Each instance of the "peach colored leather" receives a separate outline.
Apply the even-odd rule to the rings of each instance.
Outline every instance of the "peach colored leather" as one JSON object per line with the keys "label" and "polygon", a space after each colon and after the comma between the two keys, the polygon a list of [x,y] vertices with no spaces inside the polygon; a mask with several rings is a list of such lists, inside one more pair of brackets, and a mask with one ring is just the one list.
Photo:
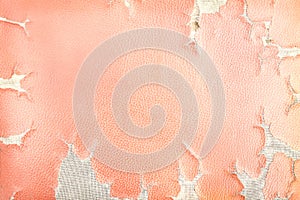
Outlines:
{"label": "peach colored leather", "polygon": [[[27,25],[28,37],[21,27],[0,21],[0,78],[9,79],[12,74],[29,74],[20,82],[27,92],[19,95],[17,91],[10,89],[0,89],[0,137],[5,138],[30,130],[22,139],[22,145],[0,143],[0,199],[6,200],[14,195],[14,199],[55,199],[55,189],[58,185],[59,168],[68,151],[68,143],[74,143],[76,155],[83,159],[89,156],[76,131],[72,113],[72,94],[77,72],[84,60],[94,48],[104,41],[119,33],[136,28],[151,27],[161,27],[177,31],[189,36],[189,27],[185,25],[189,22],[194,3],[190,0],[133,0],[131,11],[120,1],[114,1],[110,6],[106,0],[77,1],[67,1],[1,0],[0,5],[0,16],[18,21],[31,20]],[[154,184],[149,189],[149,200],[177,198],[181,188],[178,180],[179,172],[188,180],[192,180],[196,175],[200,164],[203,175],[196,183],[196,192],[200,199],[246,199],[241,193],[245,186],[234,171],[244,171],[252,178],[258,177],[266,163],[265,156],[259,154],[266,141],[263,128],[259,127],[263,110],[266,123],[271,123],[270,130],[275,138],[279,139],[296,151],[300,151],[300,110],[299,103],[291,106],[293,93],[300,93],[300,56],[278,58],[278,46],[264,46],[262,40],[268,31],[263,21],[271,21],[269,33],[273,43],[283,48],[300,48],[300,0],[247,0],[249,17],[254,23],[248,23],[242,15],[244,6],[244,0],[228,0],[218,13],[210,14],[202,14],[200,22],[200,28],[196,36],[200,46],[208,53],[218,70],[224,84],[226,100],[226,116],[221,136],[213,151],[200,162],[189,150],[181,159],[164,169],[144,175],[144,181],[146,185]],[[149,153],[168,144],[179,127],[180,106],[172,93],[164,88],[156,85],[145,86],[134,94],[129,103],[129,113],[134,123],[143,127],[149,123],[149,108],[159,102],[168,114],[165,126],[159,134],[145,142],[125,135],[115,124],[109,105],[111,95],[114,85],[125,73],[139,65],[147,63],[164,64],[171,67],[183,75],[192,86],[201,109],[199,127],[195,141],[190,149],[198,154],[205,134],[209,126],[211,101],[208,89],[204,81],[186,61],[166,52],[154,50],[144,50],[135,52],[119,58],[109,67],[99,82],[95,98],[95,108],[100,125],[105,131],[108,138],[118,147],[137,153]],[[263,192],[266,199],[273,199],[277,196],[295,199],[300,199],[299,169],[300,163],[279,152],[269,167]],[[122,198],[136,198],[140,193],[140,175],[122,172],[109,168],[92,157],[92,166],[100,183],[112,183],[111,196]]]}

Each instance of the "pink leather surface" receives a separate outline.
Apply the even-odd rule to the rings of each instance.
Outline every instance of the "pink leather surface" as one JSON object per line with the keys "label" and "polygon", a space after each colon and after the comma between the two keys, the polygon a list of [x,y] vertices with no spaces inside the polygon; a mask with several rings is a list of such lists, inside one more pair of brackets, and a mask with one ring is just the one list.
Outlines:
{"label": "pink leather surface", "polygon": [[[189,27],[185,25],[191,20],[188,14],[193,10],[193,1],[167,1],[157,0],[133,1],[133,10],[131,14],[122,2],[115,2],[110,6],[107,1],[34,1],[30,0],[12,1],[0,1],[0,16],[20,21],[29,18],[30,22],[27,26],[29,37],[24,34],[23,28],[0,21],[0,77],[8,79],[13,73],[22,74],[29,73],[21,83],[28,93],[19,95],[13,89],[0,89],[0,137],[4,138],[21,133],[25,130],[31,128],[30,132],[24,136],[22,146],[0,142],[0,199],[9,199],[13,194],[15,199],[55,199],[55,189],[58,185],[58,175],[60,166],[68,151],[68,143],[75,143],[75,153],[82,158],[88,157],[88,153],[82,143],[74,125],[72,111],[72,94],[77,72],[84,60],[94,48],[102,42],[119,33],[136,28],[159,27],[170,29],[189,35]],[[196,36],[201,47],[208,53],[218,70],[224,85],[226,101],[226,116],[221,136],[218,143],[210,154],[200,162],[188,151],[180,160],[161,170],[143,175],[147,184],[156,183],[149,190],[149,199],[169,199],[181,192],[178,178],[179,168],[187,180],[192,180],[197,174],[198,164],[202,165],[203,175],[197,183],[196,191],[200,199],[245,199],[240,193],[245,187],[234,172],[236,164],[239,171],[244,171],[252,177],[258,177],[266,162],[265,156],[258,154],[264,146],[264,129],[255,127],[261,123],[262,108],[267,123],[272,123],[270,130],[274,136],[284,142],[296,151],[300,151],[300,112],[298,103],[287,109],[291,103],[291,86],[295,93],[300,93],[300,83],[299,56],[279,59],[277,47],[269,46],[264,47],[261,38],[266,35],[267,31],[264,21],[271,21],[270,34],[273,43],[285,48],[300,47],[300,2],[296,0],[287,0],[268,1],[248,0],[248,15],[254,22],[252,26],[242,17],[244,0],[229,0],[216,14],[202,14],[200,28]],[[149,110],[154,104],[160,103],[168,114],[164,129],[156,136],[147,141],[133,140],[118,129],[112,115],[109,104],[114,85],[125,73],[139,65],[147,63],[164,64],[171,67],[184,76],[192,86],[201,109],[199,127],[196,139],[191,148],[198,154],[210,120],[210,111],[211,103],[208,89],[204,81],[186,61],[168,53],[154,50],[146,50],[132,53],[120,58],[110,66],[98,84],[95,100],[95,107],[100,125],[105,131],[109,139],[120,148],[137,153],[149,153],[168,144],[179,127],[180,106],[171,92],[157,85],[145,86],[133,95],[129,104],[129,112],[133,122],[141,126],[147,125],[150,121]],[[300,199],[300,162],[278,152],[269,168],[263,193],[266,199],[273,199],[277,196]],[[112,182],[111,196],[122,198],[136,198],[140,192],[140,176],[111,169],[92,157],[92,166],[100,183]]]}

